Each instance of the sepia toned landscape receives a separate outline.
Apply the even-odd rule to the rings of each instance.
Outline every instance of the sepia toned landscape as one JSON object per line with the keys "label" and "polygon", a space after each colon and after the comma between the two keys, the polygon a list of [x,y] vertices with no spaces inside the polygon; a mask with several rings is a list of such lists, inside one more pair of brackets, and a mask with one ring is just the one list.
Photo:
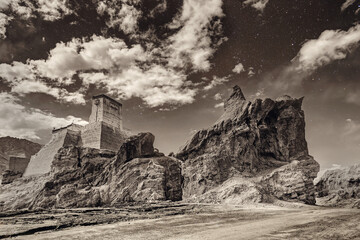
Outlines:
{"label": "sepia toned landscape", "polygon": [[360,239],[360,135],[359,86],[360,6],[355,0],[324,1],[246,0],[187,0],[181,1],[159,0],[97,0],[91,1],[43,0],[2,0],[0,7],[0,239],[280,239]]}

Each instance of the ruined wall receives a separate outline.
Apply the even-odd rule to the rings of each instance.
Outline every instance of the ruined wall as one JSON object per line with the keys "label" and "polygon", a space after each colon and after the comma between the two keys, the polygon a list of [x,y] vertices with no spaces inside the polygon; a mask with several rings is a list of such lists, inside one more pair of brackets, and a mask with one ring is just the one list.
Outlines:
{"label": "ruined wall", "polygon": [[93,122],[95,123],[91,123],[85,126],[81,132],[81,136],[82,146],[84,147],[88,147],[93,148],[100,149],[101,129],[102,122]]}
{"label": "ruined wall", "polygon": [[81,133],[81,139],[83,147],[87,147],[99,149],[106,149],[114,151],[118,151],[123,142],[126,137],[126,134],[118,129],[104,122],[97,122],[95,123],[90,123],[89,125],[85,126]]}
{"label": "ruined wall", "polygon": [[101,133],[100,149],[106,149],[114,151],[118,151],[125,140],[126,136],[127,137],[125,133],[120,131],[120,130],[109,125],[105,123],[102,124]]}
{"label": "ruined wall", "polygon": [[44,174],[50,172],[52,162],[57,151],[64,146],[75,145],[75,146],[79,144],[80,136],[80,132],[71,130],[66,128],[53,132],[52,138],[49,143],[44,146],[36,155],[32,156],[23,176],[28,176]]}
{"label": "ruined wall", "polygon": [[9,163],[9,170],[13,172],[20,172],[22,174],[24,173],[28,165],[30,160],[29,158],[13,156],[10,156]]}

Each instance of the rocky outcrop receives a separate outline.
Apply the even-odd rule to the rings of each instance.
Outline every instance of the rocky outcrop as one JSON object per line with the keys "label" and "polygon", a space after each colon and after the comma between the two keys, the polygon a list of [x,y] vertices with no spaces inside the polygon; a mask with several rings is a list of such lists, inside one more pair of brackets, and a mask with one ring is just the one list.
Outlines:
{"label": "rocky outcrop", "polygon": [[139,133],[138,135],[129,137],[120,148],[120,149],[117,155],[117,158],[120,164],[126,163],[127,162],[135,158],[144,157],[160,156],[164,156],[163,154],[159,154],[155,149],[153,145],[155,138],[154,134],[148,133]]}
{"label": "rocky outcrop", "polygon": [[9,169],[9,162],[10,156],[21,156],[25,158],[29,158],[40,150],[42,146],[40,144],[32,142],[28,140],[11,137],[7,136],[9,137],[1,137],[0,140],[0,179],[1,179],[3,171]]}
{"label": "rocky outcrop", "polygon": [[[145,202],[170,200],[175,201],[182,199],[182,189],[181,162],[175,158],[165,157],[153,148],[154,136],[150,133],[142,133],[128,139],[117,153],[111,151],[75,146],[67,146],[60,149],[55,156],[51,166],[51,173],[37,177],[19,179],[3,188],[0,188],[0,206],[3,210],[16,209],[20,207],[35,208],[58,208],[112,206],[126,202]],[[14,195],[19,195],[23,191],[29,191],[25,189],[19,190],[18,188],[10,189],[11,185],[18,186],[20,182],[27,182],[34,185],[31,199],[26,198],[25,203],[20,197],[10,204],[4,197],[10,194],[3,189],[13,191]]]}
{"label": "rocky outcrop", "polygon": [[[248,194],[244,194],[244,186],[249,186],[249,181],[255,188],[249,188],[251,201],[263,202],[273,198],[303,202],[311,204],[315,204],[314,188],[312,182],[319,170],[319,165],[308,153],[307,144],[305,138],[305,126],[304,113],[301,108],[303,98],[297,99],[285,96],[275,100],[267,99],[263,100],[259,99],[252,102],[246,100],[240,88],[236,86],[233,93],[225,103],[225,112],[212,127],[198,131],[176,156],[184,162],[183,167],[184,184],[183,197],[189,201],[200,199],[210,192],[214,201],[224,201],[224,192],[233,192],[232,198],[237,202],[247,201]],[[233,178],[240,179],[237,186],[228,182]],[[234,187],[239,189],[234,191]]]}
{"label": "rocky outcrop", "polygon": [[316,183],[317,199],[317,205],[339,207],[349,207],[360,208],[360,164],[349,167],[332,170],[327,170]]}

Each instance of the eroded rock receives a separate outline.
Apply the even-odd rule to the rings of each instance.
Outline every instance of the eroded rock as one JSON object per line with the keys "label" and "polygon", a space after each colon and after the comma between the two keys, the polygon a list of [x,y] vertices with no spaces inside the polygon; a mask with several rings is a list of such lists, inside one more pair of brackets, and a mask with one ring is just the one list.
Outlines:
{"label": "eroded rock", "polygon": [[[286,96],[274,101],[270,99],[258,99],[252,102],[246,100],[240,88],[236,86],[233,93],[225,103],[225,112],[212,127],[198,131],[176,156],[184,162],[183,169],[184,182],[183,195],[184,199],[204,199],[200,196],[213,191],[212,198],[216,198],[216,191],[219,199],[223,199],[223,188],[227,188],[226,182],[232,178],[240,176],[239,185],[251,181],[256,187],[259,197],[251,195],[251,199],[257,199],[257,201],[264,201],[273,197],[284,200],[291,200],[315,204],[314,189],[312,182],[319,170],[319,166],[308,153],[307,144],[305,138],[305,126],[304,113],[301,108],[303,98],[297,99]],[[242,202],[239,198],[236,202]]]}
{"label": "eroded rock", "polygon": [[[0,187],[0,210],[7,210],[25,208],[35,209],[40,208],[66,208],[87,207],[114,206],[126,202],[149,202],[170,200],[175,201],[182,199],[182,190],[181,161],[174,158],[164,156],[153,148],[154,136],[150,133],[143,133],[129,139],[117,153],[107,150],[102,150],[77,146],[67,146],[60,149],[53,159],[50,173],[37,177],[19,179],[5,187]],[[28,184],[32,190],[31,194],[24,199],[16,197],[12,203],[4,199],[9,196],[23,196],[28,189],[20,187],[21,183],[24,185]]]}
{"label": "eroded rock", "polygon": [[358,164],[353,166],[345,168],[330,170],[326,171],[316,183],[317,199],[317,204],[324,206],[343,207],[343,206],[356,208],[360,208],[360,164]]}

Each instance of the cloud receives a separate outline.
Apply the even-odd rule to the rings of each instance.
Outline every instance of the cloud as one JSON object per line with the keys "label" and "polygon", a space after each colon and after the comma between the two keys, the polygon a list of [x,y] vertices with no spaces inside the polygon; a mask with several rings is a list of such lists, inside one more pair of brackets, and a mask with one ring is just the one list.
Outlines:
{"label": "cloud", "polygon": [[68,116],[64,118],[59,118],[49,113],[33,108],[27,109],[22,105],[20,103],[20,99],[8,93],[2,92],[0,94],[0,100],[2,104],[0,106],[0,115],[2,116],[0,119],[0,126],[7,126],[0,129],[0,136],[12,136],[21,138],[34,139],[40,139],[37,132],[41,130],[49,130],[54,127],[65,126],[69,124],[74,123],[84,125],[88,123],[80,118],[72,116]]}
{"label": "cloud", "polygon": [[[326,30],[320,34],[319,38],[306,41],[302,46],[296,57],[294,57],[289,65],[283,66],[276,69],[271,73],[269,73],[261,84],[266,89],[271,89],[276,92],[279,93],[292,89],[298,89],[306,78],[310,76],[318,69],[327,65],[335,61],[344,59],[355,50],[358,48],[360,40],[360,24],[357,24],[346,31],[338,30]],[[347,102],[356,103],[359,99],[358,95],[359,91],[356,89],[352,89],[345,97]],[[344,93],[336,93],[340,96],[344,96]]]}
{"label": "cloud", "polygon": [[162,13],[166,11],[167,7],[167,0],[163,0],[161,1],[160,1],[158,5],[155,8],[151,10],[150,15],[151,17],[155,17],[156,14]]}
{"label": "cloud", "polygon": [[216,48],[212,42],[211,36],[219,35],[222,30],[222,26],[220,20],[216,21],[212,21],[215,17],[219,18],[223,16],[222,5],[222,0],[185,0],[184,3],[181,14],[176,18],[173,21],[168,27],[172,29],[181,29],[176,33],[169,37],[170,44],[166,47],[168,58],[169,66],[182,68],[189,64],[192,64],[192,69],[196,71],[208,71],[210,68],[210,64],[209,60],[215,52]]}
{"label": "cloud", "polygon": [[[114,37],[93,36],[86,38],[75,38],[68,42],[59,42],[49,53],[47,59],[29,60],[25,63],[17,63],[0,65],[6,71],[0,72],[0,76],[7,82],[14,92],[21,94],[26,94],[34,92],[44,92],[62,101],[71,101],[75,103],[84,103],[84,96],[92,85],[105,90],[121,99],[128,99],[134,97],[140,97],[149,107],[158,107],[166,104],[175,105],[192,104],[199,89],[199,85],[192,83],[187,79],[189,74],[195,71],[207,71],[211,68],[210,60],[222,40],[222,27],[220,19],[223,15],[222,8],[222,0],[200,1],[196,0],[185,0],[179,14],[175,16],[171,24],[164,26],[171,29],[171,34],[161,42],[152,32],[147,31],[141,39],[133,38],[133,40],[141,40],[142,44],[127,45],[124,40]],[[110,0],[108,1],[98,1],[97,6],[98,14],[103,15],[108,14],[111,26],[120,26],[124,32],[128,31],[129,34],[137,34],[137,20],[133,21],[131,12],[140,7],[140,1],[132,0],[122,0],[120,5],[118,1]],[[228,80],[227,77],[220,79],[216,79],[205,89],[210,89]],[[82,85],[79,93],[66,91],[64,87],[72,89],[79,80]],[[166,0],[160,6],[165,7]],[[27,89],[24,83],[29,86]],[[197,11],[201,7],[202,11]]]}
{"label": "cloud", "polygon": [[255,75],[254,68],[252,67],[250,67],[248,71],[248,77],[250,78],[254,76]]}
{"label": "cloud", "polygon": [[240,73],[245,71],[245,69],[242,63],[237,64],[233,69],[232,72],[239,74],[240,74]]}
{"label": "cloud", "polygon": [[213,78],[210,83],[211,84],[209,84],[203,88],[205,89],[203,90],[207,91],[212,89],[217,86],[229,81],[229,76],[221,77],[213,76]]}
{"label": "cloud", "polygon": [[345,11],[348,7],[355,3],[356,0],[347,0],[342,4],[341,9],[341,11]]}
{"label": "cloud", "polygon": [[[134,45],[129,49],[123,40],[116,38],[107,38],[93,35],[88,42],[84,39],[74,39],[67,43],[58,43],[55,48],[51,50],[48,59],[44,60],[33,60],[28,63],[36,68],[38,74],[42,76],[63,81],[69,80],[77,71],[84,70],[94,70],[109,69],[115,67],[122,69],[128,68],[131,65],[136,61],[144,61],[146,57],[143,48],[139,45]],[[67,82],[71,83],[71,80]]]}
{"label": "cloud", "polygon": [[46,21],[53,21],[61,19],[65,16],[73,13],[73,11],[69,8],[67,0],[36,0],[32,1],[28,0],[0,0],[0,39],[5,37],[6,27],[12,19],[17,16],[24,19],[36,18],[36,13]]}
{"label": "cloud", "polygon": [[69,2],[66,0],[36,0],[39,7],[35,10],[42,16],[44,20],[49,21],[53,21],[61,19],[63,16],[72,14],[73,12],[74,11],[70,10],[67,4]]}
{"label": "cloud", "polygon": [[261,12],[263,12],[265,8],[269,1],[270,0],[246,0],[244,3],[245,6],[252,5],[250,6]]}
{"label": "cloud", "polygon": [[84,84],[94,84],[98,86],[102,86],[110,93],[118,96],[123,99],[128,99],[132,97],[141,97],[149,107],[155,107],[167,104],[181,105],[185,104],[192,103],[196,94],[196,90],[184,87],[186,76],[178,72],[159,65],[151,65],[148,69],[144,70],[139,67],[134,65],[120,72],[116,71],[112,71],[109,73],[84,73],[79,75],[83,80]]}
{"label": "cloud", "polygon": [[6,27],[10,21],[11,19],[12,21],[12,17],[10,17],[0,12],[0,39],[5,39],[6,37]]}
{"label": "cloud", "polygon": [[223,108],[224,107],[224,103],[223,102],[221,103],[215,104],[215,106],[213,107],[218,108]]}
{"label": "cloud", "polygon": [[3,81],[8,83],[9,87],[11,87],[11,92],[16,93],[22,96],[29,93],[44,93],[52,96],[61,101],[66,102],[70,102],[76,104],[85,104],[84,95],[80,92],[74,92],[72,93],[61,87],[54,86],[50,86],[45,81],[38,80],[34,72],[33,66],[19,62],[14,62],[11,64],[0,64],[0,77]]}
{"label": "cloud", "polygon": [[217,100],[221,100],[222,99],[222,95],[219,93],[218,93],[214,95],[214,99]]}
{"label": "cloud", "polygon": [[336,30],[327,30],[322,33],[318,39],[310,40],[304,43],[298,54],[292,61],[299,66],[295,69],[299,70],[312,72],[318,68],[328,64],[336,60],[340,60],[346,58],[346,56],[358,47],[360,39],[360,24],[355,25],[357,26],[351,27],[348,31]]}
{"label": "cloud", "polygon": [[350,142],[360,142],[360,122],[352,119],[346,119],[345,121],[345,125],[344,130],[342,136],[343,139]]}
{"label": "cloud", "polygon": [[109,20],[106,23],[109,28],[114,28],[118,27],[121,30],[126,34],[135,34],[138,29],[138,21],[142,14],[141,10],[135,7],[139,4],[139,1],[132,1],[124,0],[120,1],[113,0],[109,1],[102,1],[98,2],[97,13],[102,16],[106,14],[109,16]]}

